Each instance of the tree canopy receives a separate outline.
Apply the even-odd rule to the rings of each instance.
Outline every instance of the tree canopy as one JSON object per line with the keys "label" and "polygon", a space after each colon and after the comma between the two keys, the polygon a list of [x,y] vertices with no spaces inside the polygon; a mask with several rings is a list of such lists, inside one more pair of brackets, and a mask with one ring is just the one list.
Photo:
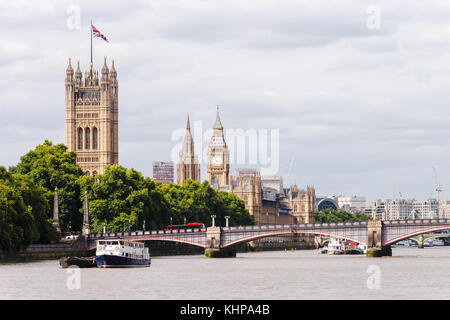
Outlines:
{"label": "tree canopy", "polygon": [[325,210],[319,211],[314,212],[315,220],[317,222],[345,222],[364,221],[371,220],[371,217],[363,213],[357,213],[353,214],[343,210],[338,211],[330,208]]}
{"label": "tree canopy", "polygon": [[78,179],[84,175],[82,170],[76,163],[76,152],[67,152],[67,147],[63,144],[52,145],[52,142],[46,140],[43,144],[39,145],[33,150],[22,156],[19,163],[16,167],[10,168],[10,172],[26,175],[36,184],[43,187],[48,191],[47,195],[49,204],[48,218],[52,218],[54,188],[58,186],[59,217],[60,225],[63,232],[69,230],[69,227],[76,231],[81,230],[82,217],[79,213],[79,209],[82,205],[80,198],[80,187]]}
{"label": "tree canopy", "polygon": [[5,167],[0,167],[0,249],[7,251],[17,251],[25,248],[32,243],[46,243],[56,239],[57,235],[50,221],[47,216],[49,206],[48,199],[48,191],[44,188],[34,184],[28,176],[19,174],[12,174],[6,171]]}
{"label": "tree canopy", "polygon": [[189,180],[182,186],[174,184],[165,185],[143,176],[140,172],[117,165],[106,166],[104,174],[93,177],[85,176],[82,170],[76,163],[76,152],[67,152],[67,147],[62,144],[53,145],[49,140],[22,156],[17,166],[9,168],[9,172],[0,166],[0,250],[20,250],[32,243],[48,243],[56,239],[58,235],[52,225],[54,193],[55,187],[58,187],[59,219],[62,232],[81,231],[83,215],[83,207],[84,193],[88,192],[90,226],[93,233],[102,233],[104,224],[108,232],[115,232],[142,229],[145,221],[145,229],[164,229],[169,223],[181,224],[185,222],[200,222],[211,226],[211,215],[216,215],[216,225],[225,225],[225,216],[230,216],[229,225],[254,225],[254,219],[245,208],[244,202],[234,194],[215,190],[206,181],[202,183]]}
{"label": "tree canopy", "polygon": [[214,190],[207,182],[201,183],[189,180],[182,186],[174,184],[163,184],[156,182],[149,178],[144,178],[141,173],[133,169],[127,169],[119,165],[110,165],[105,168],[104,174],[97,176],[96,181],[91,177],[83,177],[79,179],[82,192],[87,191],[89,196],[90,219],[91,231],[97,233],[101,233],[105,224],[107,232],[118,232],[132,230],[143,230],[144,220],[146,229],[162,229],[171,223],[176,224],[183,224],[186,217],[186,222],[200,222],[210,225],[211,221],[211,215],[215,213],[217,222],[224,225],[226,215],[230,216],[230,225],[243,225],[254,224],[253,219],[245,208],[244,202],[233,194]]}

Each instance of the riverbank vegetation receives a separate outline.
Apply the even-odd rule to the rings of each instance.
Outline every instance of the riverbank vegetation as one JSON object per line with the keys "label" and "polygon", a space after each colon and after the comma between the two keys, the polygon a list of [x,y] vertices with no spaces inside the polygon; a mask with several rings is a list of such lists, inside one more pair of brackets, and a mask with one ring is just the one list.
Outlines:
{"label": "riverbank vegetation", "polygon": [[254,225],[254,219],[245,208],[244,202],[232,193],[215,190],[206,182],[187,181],[183,186],[172,184],[165,185],[143,176],[141,172],[118,165],[106,166],[104,175],[99,175],[94,178],[86,176],[76,162],[76,152],[67,152],[66,146],[62,144],[53,145],[49,140],[22,156],[17,166],[8,168],[0,167],[0,249],[7,251],[18,251],[33,243],[49,243],[59,237],[52,226],[54,191],[58,187],[59,219],[62,233],[81,232],[84,194],[88,193],[91,232],[97,233],[102,232],[105,225],[107,232],[122,232],[130,230],[142,230],[145,222],[145,229],[163,229],[169,224],[181,224],[185,222],[200,222],[210,226],[212,214],[216,215],[216,224],[225,225],[225,216],[230,216],[229,225]]}
{"label": "riverbank vegetation", "polygon": [[367,221],[372,219],[370,216],[363,213],[362,212],[353,214],[349,212],[343,210],[325,209],[327,210],[318,211],[314,212],[314,217],[316,222],[328,223],[331,222],[350,222]]}

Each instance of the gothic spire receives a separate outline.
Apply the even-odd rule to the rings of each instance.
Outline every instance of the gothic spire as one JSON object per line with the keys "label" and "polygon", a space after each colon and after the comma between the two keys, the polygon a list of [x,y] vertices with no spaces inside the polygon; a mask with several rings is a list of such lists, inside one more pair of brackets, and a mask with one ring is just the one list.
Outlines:
{"label": "gothic spire", "polygon": [[109,73],[109,69],[108,69],[106,61],[106,57],[104,57],[104,64],[101,71],[102,71],[102,75],[106,75],[105,74],[107,75]]}
{"label": "gothic spire", "polygon": [[71,65],[71,59],[69,56],[69,62],[68,66],[66,70],[66,78],[67,80],[71,80],[73,76],[73,69]]}
{"label": "gothic spire", "polygon": [[117,76],[117,72],[116,72],[114,64],[114,60],[112,60],[112,66],[110,71],[110,75],[113,79],[114,78]]}
{"label": "gothic spire", "polygon": [[223,127],[221,123],[219,112],[219,105],[217,105],[217,109],[216,120],[214,124],[213,129],[223,129]]}
{"label": "gothic spire", "polygon": [[186,128],[189,132],[190,130],[190,125],[189,112],[187,115],[187,124]]}

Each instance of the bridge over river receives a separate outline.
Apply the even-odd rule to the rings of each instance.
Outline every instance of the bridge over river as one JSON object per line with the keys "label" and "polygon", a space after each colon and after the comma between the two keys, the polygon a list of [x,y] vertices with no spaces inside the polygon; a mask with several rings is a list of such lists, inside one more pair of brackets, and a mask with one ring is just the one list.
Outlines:
{"label": "bridge over river", "polygon": [[213,226],[201,229],[171,230],[136,231],[131,232],[92,234],[87,235],[87,245],[89,250],[95,249],[96,240],[117,239],[140,241],[170,241],[184,243],[205,248],[205,256],[213,257],[235,256],[235,245],[241,243],[268,237],[293,234],[305,234],[336,237],[353,241],[367,246],[367,256],[376,256],[391,255],[390,246],[397,242],[411,237],[436,231],[450,229],[450,219],[418,219],[416,220],[374,221],[336,223],[317,223],[286,225],[271,225],[227,227]]}

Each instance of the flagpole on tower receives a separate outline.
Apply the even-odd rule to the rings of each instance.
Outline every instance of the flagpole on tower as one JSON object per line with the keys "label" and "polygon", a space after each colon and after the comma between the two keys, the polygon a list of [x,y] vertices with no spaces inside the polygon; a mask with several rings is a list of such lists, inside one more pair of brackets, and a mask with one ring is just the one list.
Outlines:
{"label": "flagpole on tower", "polygon": [[90,33],[91,49],[91,64],[93,63],[93,59],[92,48],[92,19],[91,22],[90,29]]}

